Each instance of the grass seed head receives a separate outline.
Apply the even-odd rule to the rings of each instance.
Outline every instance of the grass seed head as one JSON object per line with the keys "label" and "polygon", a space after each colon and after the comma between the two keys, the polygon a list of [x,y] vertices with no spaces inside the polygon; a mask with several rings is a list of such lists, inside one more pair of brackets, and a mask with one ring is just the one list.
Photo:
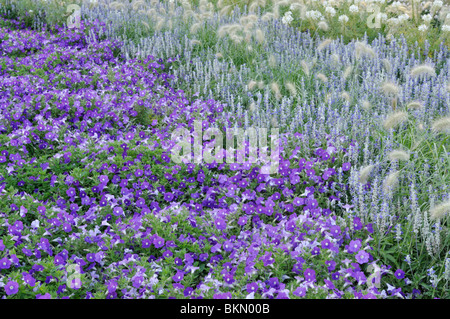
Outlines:
{"label": "grass seed head", "polygon": [[387,117],[384,122],[383,125],[386,130],[389,130],[394,128],[398,126],[408,120],[408,114],[405,112],[400,111],[400,112],[393,113],[388,116]]}
{"label": "grass seed head", "polygon": [[328,46],[332,43],[332,40],[330,39],[326,39],[320,43],[317,48],[318,51],[320,51],[327,47]]}
{"label": "grass seed head", "polygon": [[371,108],[371,105],[369,101],[367,100],[363,100],[362,103],[362,108],[367,111],[368,110],[372,109]]}
{"label": "grass seed head", "polygon": [[432,77],[436,76],[435,70],[432,66],[424,64],[422,64],[411,69],[410,74],[411,76],[416,77],[422,75],[427,75]]}
{"label": "grass seed head", "polygon": [[400,89],[394,82],[388,81],[386,82],[384,82],[381,87],[382,92],[387,96],[397,96],[399,93]]}
{"label": "grass seed head", "polygon": [[432,130],[436,132],[450,132],[450,116],[446,116],[448,117],[444,117],[437,120],[432,123]]}
{"label": "grass seed head", "polygon": [[295,84],[294,84],[291,82],[286,82],[286,89],[290,92],[291,96],[295,96],[297,94],[297,90],[296,89]]}
{"label": "grass seed head", "polygon": [[431,219],[435,220],[444,217],[444,215],[449,214],[450,212],[450,200],[447,201],[442,203],[436,206],[432,209],[430,211]]}
{"label": "grass seed head", "polygon": [[362,184],[366,184],[368,179],[370,175],[370,174],[375,166],[375,165],[371,164],[373,165],[368,165],[364,167],[361,168],[359,172],[359,179]]}
{"label": "grass seed head", "polygon": [[410,110],[415,110],[422,109],[424,107],[422,103],[423,102],[417,101],[413,101],[407,104],[407,109]]}
{"label": "grass seed head", "polygon": [[392,150],[388,155],[389,160],[392,161],[400,161],[400,160],[404,161],[408,161],[410,157],[410,155],[406,152],[402,150]]}
{"label": "grass seed head", "polygon": [[321,80],[322,82],[326,83],[328,80],[328,78],[322,73],[318,73],[317,76],[317,78]]}
{"label": "grass seed head", "polygon": [[386,72],[390,73],[392,69],[391,63],[388,61],[390,60],[384,59],[382,61],[384,68],[386,71]]}
{"label": "grass seed head", "polygon": [[399,181],[399,173],[400,172],[396,171],[389,174],[384,181],[383,185],[383,189],[386,194],[393,191],[398,185]]}

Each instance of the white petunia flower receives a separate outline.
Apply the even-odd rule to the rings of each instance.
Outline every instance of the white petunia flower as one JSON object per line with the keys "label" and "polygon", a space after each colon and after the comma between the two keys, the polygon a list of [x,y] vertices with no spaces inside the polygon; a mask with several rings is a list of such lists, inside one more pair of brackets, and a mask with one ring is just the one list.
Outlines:
{"label": "white petunia flower", "polygon": [[349,11],[352,13],[356,13],[359,12],[358,6],[354,5],[352,5],[349,7]]}
{"label": "white petunia flower", "polygon": [[443,25],[442,27],[442,31],[445,32],[449,32],[450,30],[450,25]]}
{"label": "white petunia flower", "polygon": [[335,16],[336,12],[336,11],[333,7],[329,7],[329,6],[325,8],[325,12],[329,14],[333,17]]}
{"label": "white petunia flower", "polygon": [[432,16],[429,14],[425,14],[427,15],[423,15],[422,18],[425,22],[430,22],[432,20]]}
{"label": "white petunia flower", "polygon": [[424,32],[429,28],[425,25],[423,24],[419,26],[418,29],[420,31]]}
{"label": "white petunia flower", "polygon": [[340,15],[342,16],[339,16],[338,20],[340,21],[338,22],[344,23],[344,24],[349,21],[349,20],[348,16],[344,15]]}
{"label": "white petunia flower", "polygon": [[443,1],[439,0],[437,0],[433,2],[432,7],[434,8],[438,8],[438,9],[442,7],[443,5]]}
{"label": "white petunia flower", "polygon": [[288,25],[294,20],[292,16],[292,12],[291,11],[287,11],[283,17],[282,19],[282,23],[286,25]]}
{"label": "white petunia flower", "polygon": [[398,19],[400,23],[409,19],[410,18],[409,15],[405,14],[401,14],[403,15],[398,16]]}

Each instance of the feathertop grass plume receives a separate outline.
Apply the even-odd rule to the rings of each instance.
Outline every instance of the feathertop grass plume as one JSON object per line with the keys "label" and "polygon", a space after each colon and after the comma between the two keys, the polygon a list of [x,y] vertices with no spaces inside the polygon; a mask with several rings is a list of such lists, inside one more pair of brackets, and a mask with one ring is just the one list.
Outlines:
{"label": "feathertop grass plume", "polygon": [[363,100],[362,103],[362,108],[365,110],[369,110],[371,109],[371,105],[369,101],[367,100]]}
{"label": "feathertop grass plume", "polygon": [[390,173],[386,178],[383,183],[383,190],[386,194],[391,192],[398,186],[399,180],[399,171],[395,171],[395,172]]}
{"label": "feathertop grass plume", "polygon": [[220,17],[221,16],[225,16],[230,14],[233,8],[232,5],[226,5],[228,6],[224,6],[219,12]]}
{"label": "feathertop grass plume", "polygon": [[331,57],[332,61],[336,64],[338,64],[340,62],[340,58],[339,55],[335,54],[332,54]]}
{"label": "feathertop grass plume", "polygon": [[274,93],[277,100],[281,99],[282,96],[278,85],[276,82],[272,82],[270,86],[273,92]]}
{"label": "feathertop grass plume", "polygon": [[375,51],[368,45],[362,42],[356,42],[355,45],[355,55],[358,59],[364,56],[367,56],[373,58],[376,56]]}
{"label": "feathertop grass plume", "polygon": [[448,93],[449,91],[450,93],[450,83],[448,83],[446,88]]}
{"label": "feathertop grass plume", "polygon": [[436,132],[450,132],[450,116],[448,116],[437,120],[432,123],[432,130]]}
{"label": "feathertop grass plume", "polygon": [[303,60],[302,59],[301,63],[300,63],[303,71],[308,77],[310,73],[309,70],[309,66],[307,62]]}
{"label": "feathertop grass plume", "polygon": [[216,55],[216,57],[220,59],[221,58],[223,58],[223,54],[221,52],[217,52]]}
{"label": "feathertop grass plume", "polygon": [[418,101],[413,101],[407,104],[407,109],[410,110],[410,109],[413,110],[421,109],[425,106],[423,106],[422,102]]}
{"label": "feathertop grass plume", "polygon": [[318,51],[320,51],[327,47],[328,46],[332,43],[332,40],[330,39],[326,39],[320,43],[317,48]]}
{"label": "feathertop grass plume", "polygon": [[261,20],[265,22],[269,22],[270,20],[274,19],[274,14],[270,12],[268,12],[264,14],[261,18]]}
{"label": "feathertop grass plume", "polygon": [[155,28],[158,32],[159,31],[163,28],[165,23],[165,19],[160,17],[160,19],[159,17],[156,25]]}
{"label": "feathertop grass plume", "polygon": [[274,55],[270,55],[269,59],[268,60],[269,66],[273,68],[276,67],[277,62],[275,57]]}
{"label": "feathertop grass plume", "polygon": [[392,150],[388,155],[389,160],[392,161],[400,161],[400,160],[404,161],[408,161],[410,157],[410,155],[406,152],[402,150]]}
{"label": "feathertop grass plume", "polygon": [[344,91],[343,93],[342,91],[341,98],[347,101],[348,102],[350,102],[350,96],[348,92]]}
{"label": "feathertop grass plume", "polygon": [[386,72],[390,73],[392,69],[392,66],[388,59],[382,59],[382,63]]}
{"label": "feathertop grass plume", "polygon": [[450,200],[447,201],[442,203],[436,206],[432,209],[430,211],[431,219],[435,220],[444,217],[444,215],[449,214],[450,212]]}
{"label": "feathertop grass plume", "polygon": [[384,82],[381,87],[382,92],[387,96],[396,96],[399,94],[400,90],[400,89],[394,82],[388,81],[386,82]]}
{"label": "feathertop grass plume", "polygon": [[353,67],[352,66],[348,66],[344,71],[343,74],[343,78],[346,79],[349,77],[353,69]]}
{"label": "feathertop grass plume", "polygon": [[259,81],[258,83],[258,87],[261,91],[264,87],[264,82],[263,81]]}
{"label": "feathertop grass plume", "polygon": [[386,130],[389,130],[394,128],[398,126],[404,122],[408,120],[408,114],[405,112],[401,111],[399,112],[393,113],[388,116],[387,117],[384,122],[383,125]]}
{"label": "feathertop grass plume", "polygon": [[362,184],[366,184],[368,179],[370,175],[370,174],[375,166],[373,163],[372,165],[368,165],[364,167],[361,168],[359,172],[359,179]]}
{"label": "feathertop grass plume", "polygon": [[137,10],[136,11],[141,7],[146,7],[145,1],[141,0],[137,0],[139,1],[134,2],[132,5],[133,10]]}
{"label": "feathertop grass plume", "polygon": [[190,29],[190,33],[195,34],[199,31],[198,30],[202,27],[202,22],[198,22],[198,23],[193,24]]}
{"label": "feathertop grass plume", "polygon": [[252,113],[255,112],[256,108],[256,104],[257,103],[253,102],[249,105],[249,108]]}
{"label": "feathertop grass plume", "polygon": [[243,25],[245,25],[249,23],[254,23],[258,21],[258,17],[256,15],[252,14],[246,16],[244,16],[240,18],[240,23]]}
{"label": "feathertop grass plume", "polygon": [[327,23],[324,21],[320,21],[318,24],[318,28],[321,30],[326,32],[327,30],[328,32],[329,27]]}
{"label": "feathertop grass plume", "polygon": [[259,44],[263,44],[265,41],[265,37],[264,33],[261,29],[257,29],[255,32],[255,36],[256,40]]}
{"label": "feathertop grass plume", "polygon": [[286,82],[286,89],[290,92],[291,96],[295,96],[297,94],[297,90],[296,89],[295,84],[294,84],[291,82]]}
{"label": "feathertop grass plume", "polygon": [[199,45],[203,44],[200,42],[202,41],[200,41],[196,39],[192,39],[191,42],[192,46]]}
{"label": "feathertop grass plume", "polygon": [[151,29],[150,28],[149,24],[144,21],[141,21],[141,22],[147,29]]}
{"label": "feathertop grass plume", "polygon": [[317,77],[318,78],[323,82],[325,83],[329,80],[328,79],[323,73],[319,73],[316,75]]}
{"label": "feathertop grass plume", "polygon": [[411,69],[410,74],[411,76],[416,77],[422,75],[427,75],[432,77],[436,76],[435,70],[432,66],[424,64],[420,65],[419,65]]}

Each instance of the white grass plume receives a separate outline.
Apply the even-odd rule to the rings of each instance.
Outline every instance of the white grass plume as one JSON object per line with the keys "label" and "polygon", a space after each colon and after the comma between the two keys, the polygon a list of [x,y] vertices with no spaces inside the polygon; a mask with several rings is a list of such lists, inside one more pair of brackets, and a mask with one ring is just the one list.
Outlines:
{"label": "white grass plume", "polygon": [[361,168],[359,172],[359,179],[362,184],[366,184],[368,179],[370,175],[370,174],[375,166],[373,163],[372,165],[368,165],[364,167]]}
{"label": "white grass plume", "polygon": [[320,21],[318,24],[318,28],[325,32],[328,31],[329,27],[327,23],[324,21]]}
{"label": "white grass plume", "polygon": [[408,114],[405,112],[401,111],[399,112],[393,113],[388,116],[387,117],[384,122],[383,125],[386,130],[389,130],[394,128],[398,126],[408,120]]}
{"label": "white grass plume", "polygon": [[402,150],[392,150],[388,155],[389,160],[392,161],[400,161],[400,160],[404,161],[408,161],[410,157],[410,155],[406,152]]}
{"label": "white grass plume", "polygon": [[297,91],[295,86],[296,85],[291,82],[286,82],[285,87],[286,85],[286,89],[290,92],[291,96],[296,96],[297,92]]}
{"label": "white grass plume", "polygon": [[307,76],[309,76],[310,72],[309,71],[309,66],[307,62],[303,60],[302,60],[300,64],[301,64],[302,69]]}
{"label": "white grass plume", "polygon": [[387,96],[396,96],[399,94],[400,90],[400,89],[395,83],[391,81],[386,81],[388,82],[384,82],[381,87],[382,92]]}
{"label": "white grass plume", "polygon": [[450,212],[450,200],[447,201],[442,203],[436,206],[432,209],[430,211],[431,219],[435,220],[444,217],[444,215],[449,214]]}
{"label": "white grass plume", "polygon": [[395,172],[390,173],[386,178],[383,183],[383,189],[386,194],[389,192],[391,192],[396,188],[397,188],[399,181],[399,171],[395,171]]}
{"label": "white grass plume", "polygon": [[415,110],[422,109],[424,107],[422,102],[418,101],[411,101],[411,102],[407,104],[407,109],[410,110]]}
{"label": "white grass plume", "polygon": [[447,116],[434,121],[432,124],[432,130],[436,132],[446,132],[446,131],[450,132],[450,116]]}
{"label": "white grass plume", "polygon": [[363,100],[362,103],[362,108],[367,111],[368,110],[372,109],[371,108],[371,105],[369,101],[367,100]]}
{"label": "white grass plume", "polygon": [[328,78],[322,73],[319,73],[315,76],[317,76],[317,78],[321,80],[321,81],[325,83],[328,82]]}
{"label": "white grass plume", "polygon": [[374,58],[376,55],[375,51],[368,45],[362,42],[356,42],[355,45],[355,55],[358,59],[364,56],[368,56],[369,57]]}
{"label": "white grass plume", "polygon": [[388,59],[382,59],[382,61],[384,68],[386,71],[386,72],[390,73],[392,69],[392,66]]}
{"label": "white grass plume", "polygon": [[276,82],[272,82],[270,86],[271,88],[271,89],[275,95],[275,96],[277,100],[281,99],[282,96],[278,85]]}
{"label": "white grass plume", "polygon": [[255,36],[256,40],[259,44],[263,44],[265,41],[265,37],[264,33],[261,29],[257,29],[255,32]]}
{"label": "white grass plume", "polygon": [[348,66],[344,71],[343,74],[343,78],[346,79],[349,77],[353,69],[353,67],[352,66]]}
{"label": "white grass plume", "polygon": [[411,76],[416,77],[422,75],[427,75],[432,77],[436,76],[435,70],[434,67],[430,66],[431,65],[421,64],[423,65],[419,65],[411,69],[410,74]]}
{"label": "white grass plume", "polygon": [[269,66],[273,68],[276,67],[277,62],[275,57],[274,55],[270,55],[269,59],[268,60]]}
{"label": "white grass plume", "polygon": [[317,48],[318,51],[320,51],[324,49],[332,43],[332,40],[330,39],[326,39],[320,43]]}

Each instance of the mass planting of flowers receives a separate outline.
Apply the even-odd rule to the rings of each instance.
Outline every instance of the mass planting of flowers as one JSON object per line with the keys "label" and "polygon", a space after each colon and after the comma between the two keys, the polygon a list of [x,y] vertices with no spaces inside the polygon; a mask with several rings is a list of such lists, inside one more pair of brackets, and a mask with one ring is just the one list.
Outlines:
{"label": "mass planting of flowers", "polygon": [[[382,20],[392,24],[395,7],[412,14],[420,34],[431,28],[435,33],[413,44],[400,28],[378,29],[376,36],[360,34],[354,25],[376,32],[360,22],[367,20],[367,3],[359,2],[250,1],[245,7],[222,1],[81,1],[81,27],[67,28],[66,2],[30,0],[27,9],[7,0],[0,2],[0,297],[8,299],[225,298],[309,298],[346,299],[449,298],[450,273],[450,113],[450,64],[444,13],[448,8],[438,0],[421,8],[379,3],[387,12]],[[261,160],[232,163],[218,160],[211,163],[173,162],[174,131],[185,128],[195,140],[195,123],[229,132],[237,128],[279,128],[279,166],[276,174],[262,174]],[[340,24],[341,38],[326,33],[331,23]],[[212,140],[203,144],[204,152],[211,149]],[[432,44],[436,37],[442,40],[440,45]]]}

